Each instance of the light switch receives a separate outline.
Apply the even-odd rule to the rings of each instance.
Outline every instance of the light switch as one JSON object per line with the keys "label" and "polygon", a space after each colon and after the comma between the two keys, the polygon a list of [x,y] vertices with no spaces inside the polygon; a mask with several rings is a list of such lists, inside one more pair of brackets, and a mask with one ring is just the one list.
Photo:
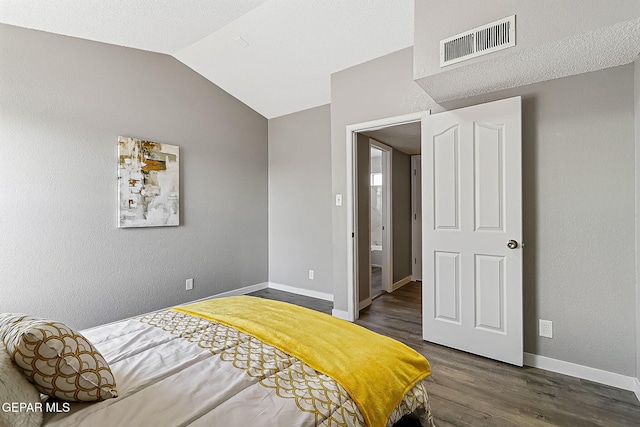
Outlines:
{"label": "light switch", "polygon": [[342,206],[342,196],[341,194],[337,194],[335,198],[336,207],[337,206]]}

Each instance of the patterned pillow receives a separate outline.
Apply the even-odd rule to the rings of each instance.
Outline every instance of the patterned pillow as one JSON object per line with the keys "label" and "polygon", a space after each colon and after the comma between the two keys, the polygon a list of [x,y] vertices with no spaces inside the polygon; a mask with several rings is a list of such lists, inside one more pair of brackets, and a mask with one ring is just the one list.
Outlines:
{"label": "patterned pillow", "polygon": [[33,427],[40,426],[43,420],[42,405],[40,398],[40,394],[36,389],[33,384],[29,383],[17,366],[13,362],[6,349],[4,343],[0,340],[0,405],[0,427],[6,427],[10,426]]}
{"label": "patterned pillow", "polygon": [[90,342],[79,333],[61,323],[21,314],[6,314],[0,314],[0,339],[4,342],[11,357],[24,374],[42,393],[68,401],[97,401],[117,397],[114,377],[106,361]]}

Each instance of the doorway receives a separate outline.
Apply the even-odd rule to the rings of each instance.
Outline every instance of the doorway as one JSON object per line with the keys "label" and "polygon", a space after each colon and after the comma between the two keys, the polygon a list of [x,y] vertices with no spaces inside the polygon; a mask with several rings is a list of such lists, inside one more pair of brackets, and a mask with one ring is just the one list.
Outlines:
{"label": "doorway", "polygon": [[355,200],[356,230],[354,237],[356,244],[355,262],[357,266],[356,273],[356,280],[358,291],[358,311],[368,307],[374,298],[384,292],[391,292],[393,266],[392,261],[393,246],[391,210],[390,206],[392,198],[391,184],[392,164],[392,148],[370,138],[364,134],[358,133],[356,137],[355,146],[356,153],[354,167],[356,172],[355,183]]}
{"label": "doorway", "polygon": [[[359,310],[369,305],[372,297],[381,292],[391,292],[413,280],[412,264],[414,257],[412,251],[412,217],[413,209],[411,189],[412,182],[411,155],[420,153],[421,118],[429,112],[422,112],[348,127],[348,184],[354,191],[347,193],[348,226],[354,231],[349,240],[353,252],[348,252],[347,262],[354,267],[349,278],[347,319],[352,320],[358,318]],[[388,174],[380,173],[378,159],[385,157],[388,152]],[[409,149],[400,141],[407,138],[406,132],[414,133],[414,149]],[[386,215],[375,211],[376,206],[385,205],[386,198],[389,207]],[[367,189],[363,188],[363,172],[365,161],[367,172]],[[367,138],[367,158],[363,159],[362,146]],[[380,257],[384,252],[389,262],[381,262]],[[366,208],[366,219],[363,215],[364,209],[360,208],[361,202]],[[386,235],[389,242],[379,242]],[[365,191],[368,200],[362,202]],[[381,216],[386,224],[380,224]],[[388,183],[385,188],[384,181]]]}
{"label": "doorway", "polygon": [[373,139],[369,139],[370,160],[369,164],[370,178],[369,204],[370,212],[369,220],[370,238],[370,254],[369,263],[370,277],[369,281],[370,285],[369,291],[370,301],[381,295],[383,291],[390,292],[392,279],[392,258],[391,211],[390,206],[392,198],[391,187],[391,174],[392,148],[387,145]]}
{"label": "doorway", "polygon": [[383,220],[383,196],[386,193],[383,185],[382,158],[383,151],[376,146],[371,145],[370,150],[370,225],[371,245],[370,260],[371,270],[370,277],[371,299],[374,299],[382,294],[383,249],[383,233],[384,229]]}

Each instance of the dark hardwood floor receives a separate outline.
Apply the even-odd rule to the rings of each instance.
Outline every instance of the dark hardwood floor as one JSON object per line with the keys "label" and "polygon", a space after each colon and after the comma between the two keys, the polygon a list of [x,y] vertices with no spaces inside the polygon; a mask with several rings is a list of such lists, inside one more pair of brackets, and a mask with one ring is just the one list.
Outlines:
{"label": "dark hardwood floor", "polygon": [[371,294],[372,298],[375,298],[382,294],[382,267],[375,267],[371,266]]}
{"label": "dark hardwood floor", "polygon": [[[640,426],[640,404],[633,393],[580,379],[529,367],[521,368],[422,341],[421,322],[421,291],[419,283],[412,282],[390,294],[384,293],[362,312],[357,323],[373,331],[395,338],[423,354],[431,362],[432,374],[427,381],[431,407],[437,427],[457,426]],[[290,302],[330,314],[333,303],[279,291],[266,289],[251,295]],[[415,420],[407,419],[396,425],[409,426],[418,425]]]}

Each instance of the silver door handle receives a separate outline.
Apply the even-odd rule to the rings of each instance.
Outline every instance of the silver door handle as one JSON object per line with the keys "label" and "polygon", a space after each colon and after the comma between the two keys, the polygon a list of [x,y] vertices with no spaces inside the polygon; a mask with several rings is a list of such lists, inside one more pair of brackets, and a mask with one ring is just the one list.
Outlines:
{"label": "silver door handle", "polygon": [[507,247],[510,249],[514,249],[518,248],[518,242],[514,240],[509,240],[507,243]]}

